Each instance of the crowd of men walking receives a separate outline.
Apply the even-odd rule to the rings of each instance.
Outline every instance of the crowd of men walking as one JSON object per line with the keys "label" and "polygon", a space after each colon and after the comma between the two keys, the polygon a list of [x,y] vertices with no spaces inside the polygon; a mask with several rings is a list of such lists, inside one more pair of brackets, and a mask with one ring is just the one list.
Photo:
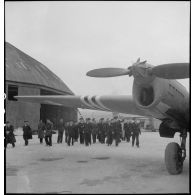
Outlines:
{"label": "crowd of men walking", "polygon": [[[58,133],[57,142],[59,144],[63,142],[63,136],[65,137],[64,140],[68,146],[74,145],[74,142],[78,142],[87,146],[94,144],[98,141],[102,144],[106,144],[110,147],[115,141],[115,146],[118,146],[122,139],[124,141],[130,142],[130,138],[132,137],[132,145],[133,147],[136,141],[136,147],[139,147],[139,135],[141,134],[140,127],[139,123],[134,120],[132,121],[121,121],[116,117],[112,118],[114,119],[109,119],[105,120],[101,118],[98,123],[94,118],[92,120],[89,118],[86,119],[80,118],[78,123],[73,121],[65,122],[61,118],[57,126]],[[52,136],[53,124],[48,118],[45,124],[41,119],[38,125],[38,137],[40,140],[40,144],[42,144],[44,139],[45,139],[46,146],[52,146]],[[14,148],[16,140],[14,133],[14,127],[7,121],[6,126],[5,148],[10,143]],[[24,121],[23,132],[23,137],[25,144],[25,146],[28,145],[28,140],[32,138],[32,131],[28,121]]]}

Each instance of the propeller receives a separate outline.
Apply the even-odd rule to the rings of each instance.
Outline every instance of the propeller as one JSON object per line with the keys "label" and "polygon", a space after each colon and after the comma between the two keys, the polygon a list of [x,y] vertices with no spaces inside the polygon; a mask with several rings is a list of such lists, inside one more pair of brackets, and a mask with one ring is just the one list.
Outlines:
{"label": "propeller", "polygon": [[136,67],[138,67],[138,69],[147,69],[148,73],[148,76],[151,75],[161,78],[168,79],[182,79],[189,78],[189,63],[176,63],[164,64],[152,67],[149,67],[145,66],[145,65],[147,61],[144,61],[140,62],[140,58],[138,58],[138,60],[131,66],[126,69],[122,68],[105,68],[95,69],[88,72],[87,71],[87,76],[94,77],[113,77],[127,75],[132,76],[133,74],[132,67],[135,67],[134,71],[136,71]]}
{"label": "propeller", "polygon": [[119,68],[101,68],[99,69],[95,69],[88,72],[87,73],[86,75],[92,77],[113,77],[127,75],[132,76],[132,73],[131,68],[127,69]]}
{"label": "propeller", "polygon": [[169,63],[171,64],[167,64],[159,65],[154,67],[150,70],[152,74],[158,77],[166,79],[182,79],[189,78],[189,63]]}

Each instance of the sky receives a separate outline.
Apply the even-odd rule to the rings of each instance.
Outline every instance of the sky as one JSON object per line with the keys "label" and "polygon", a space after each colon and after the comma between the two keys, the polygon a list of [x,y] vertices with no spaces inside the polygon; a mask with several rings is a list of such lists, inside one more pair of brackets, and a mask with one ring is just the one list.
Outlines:
{"label": "sky", "polygon": [[[5,2],[5,40],[45,65],[64,81],[74,93],[80,95],[127,94],[132,94],[132,90],[133,78],[126,76],[104,79],[87,77],[86,72],[92,69],[106,67],[112,67],[127,68],[140,57],[142,61],[146,59],[149,64],[156,65],[179,62],[189,62],[189,40],[190,18],[190,2],[185,1],[161,2],[122,1],[106,2],[70,2],[31,2]],[[189,90],[189,79],[178,80],[190,91]]]}

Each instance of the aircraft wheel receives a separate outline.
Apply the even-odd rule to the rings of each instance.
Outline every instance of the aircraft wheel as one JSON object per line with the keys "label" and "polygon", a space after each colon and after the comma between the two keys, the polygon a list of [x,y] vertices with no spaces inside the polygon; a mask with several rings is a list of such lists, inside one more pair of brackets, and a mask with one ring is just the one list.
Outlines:
{"label": "aircraft wheel", "polygon": [[178,143],[172,142],[168,144],[165,151],[165,161],[166,167],[169,173],[173,175],[180,174],[182,172],[183,168],[182,152],[181,148]]}

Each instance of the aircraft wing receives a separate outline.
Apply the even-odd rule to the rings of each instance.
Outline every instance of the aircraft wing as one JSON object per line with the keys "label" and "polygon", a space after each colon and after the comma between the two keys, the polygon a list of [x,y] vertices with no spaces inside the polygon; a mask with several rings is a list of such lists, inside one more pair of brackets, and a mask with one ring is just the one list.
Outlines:
{"label": "aircraft wing", "polygon": [[88,109],[105,111],[123,113],[138,115],[146,115],[148,114],[144,111],[138,108],[130,95],[118,95],[114,96],[112,95],[92,96],[85,96],[65,95],[43,95],[39,96],[14,96],[20,101],[30,102],[34,103],[47,104],[62,106],[67,107],[77,108]]}

